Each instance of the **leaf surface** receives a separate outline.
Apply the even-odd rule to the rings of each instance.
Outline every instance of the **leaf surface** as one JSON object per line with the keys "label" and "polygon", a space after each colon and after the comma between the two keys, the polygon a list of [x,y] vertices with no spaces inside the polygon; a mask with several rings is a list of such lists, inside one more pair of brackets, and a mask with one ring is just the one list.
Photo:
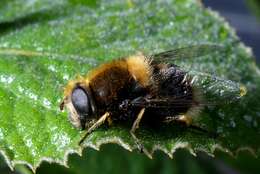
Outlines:
{"label": "leaf surface", "polygon": [[[236,152],[238,149],[247,148],[259,155],[260,135],[259,125],[260,121],[260,72],[253,59],[250,50],[241,43],[233,31],[224,20],[215,13],[203,7],[196,0],[142,1],[97,1],[93,3],[86,3],[79,1],[65,1],[54,2],[46,0],[34,1],[24,0],[23,2],[17,1],[4,1],[0,8],[0,131],[0,150],[11,168],[17,163],[25,163],[35,170],[42,160],[55,161],[66,165],[67,154],[74,152],[82,153],[78,143],[84,132],[74,129],[67,119],[67,112],[59,112],[59,104],[63,96],[62,92],[64,87],[70,79],[74,79],[78,75],[85,75],[89,70],[106,61],[140,52],[151,54],[192,45],[207,44],[219,44],[226,48],[221,51],[217,51],[202,57],[185,60],[176,60],[177,64],[197,78],[197,84],[208,94],[213,96],[217,107],[208,107],[202,111],[195,123],[208,130],[217,132],[222,135],[216,139],[175,126],[164,126],[157,130],[146,127],[142,127],[138,130],[137,135],[148,150],[153,151],[159,149],[171,156],[177,148],[186,147],[193,153],[199,150],[212,154],[217,147],[230,153]],[[115,125],[109,128],[103,127],[93,132],[86,140],[84,145],[97,149],[104,143],[117,143],[129,150],[136,149],[135,144],[129,133],[129,127]],[[247,94],[234,102],[228,102],[241,94],[241,88],[247,90]],[[22,10],[17,10],[18,6]]]}

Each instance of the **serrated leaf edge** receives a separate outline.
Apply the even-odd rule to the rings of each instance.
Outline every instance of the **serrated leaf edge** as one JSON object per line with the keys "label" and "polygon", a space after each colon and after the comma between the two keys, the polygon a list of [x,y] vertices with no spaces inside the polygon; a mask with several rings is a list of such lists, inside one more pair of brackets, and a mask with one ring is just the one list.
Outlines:
{"label": "serrated leaf edge", "polygon": [[[81,147],[80,147],[76,150],[70,149],[66,151],[65,152],[65,156],[64,154],[63,160],[59,160],[48,157],[42,157],[36,165],[34,166],[29,163],[25,161],[15,160],[11,161],[4,151],[0,149],[0,154],[4,157],[5,161],[11,170],[14,170],[15,165],[20,164],[26,165],[31,169],[33,173],[36,173],[37,168],[41,165],[42,162],[56,163],[66,167],[69,168],[68,161],[70,153],[71,154],[77,154],[82,157],[82,153],[85,148],[91,148],[98,151],[102,148],[100,147],[107,144],[116,144],[131,152],[137,149],[137,147],[132,148],[130,144],[126,143],[123,139],[116,137],[111,138],[113,139],[109,138],[101,139],[94,144],[89,142],[83,145],[85,146]],[[212,147],[210,151],[206,151],[202,148],[198,149],[196,149],[196,153],[194,150],[190,144],[191,143],[185,142],[180,142],[182,143],[177,143],[169,150],[158,144],[153,146],[153,147],[150,153],[151,153],[152,157],[153,157],[155,152],[158,151],[162,151],[172,159],[174,158],[174,153],[179,149],[185,149],[189,151],[193,156],[197,156],[197,151],[201,151],[206,153],[206,154],[211,156],[214,157],[214,152],[218,150],[224,152],[228,154],[232,157],[236,158],[240,152],[244,152],[245,151],[249,152],[252,156],[257,157],[256,150],[255,150],[250,147],[241,147],[236,150],[233,152],[226,148],[225,148],[219,144],[216,144],[212,145]]]}

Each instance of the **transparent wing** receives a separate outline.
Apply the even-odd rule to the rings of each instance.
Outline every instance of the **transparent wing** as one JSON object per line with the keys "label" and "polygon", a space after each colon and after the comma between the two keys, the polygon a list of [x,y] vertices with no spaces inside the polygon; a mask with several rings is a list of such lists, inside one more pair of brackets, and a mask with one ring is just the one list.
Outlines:
{"label": "transparent wing", "polygon": [[220,77],[206,73],[204,73],[196,71],[188,71],[189,74],[192,78],[191,82],[193,87],[200,89],[204,94],[202,95],[207,96],[207,101],[214,102],[224,104],[235,102],[245,95],[246,95],[247,91],[246,87],[238,82],[233,81]]}
{"label": "transparent wing", "polygon": [[224,46],[216,44],[199,44],[201,45],[197,45],[189,46],[185,47],[167,51],[156,54],[154,54],[150,56],[152,59],[154,63],[165,62],[176,59],[187,59],[204,56],[210,54],[211,54],[217,51],[224,51]]}
{"label": "transparent wing", "polygon": [[140,97],[135,99],[130,102],[130,106],[134,107],[155,108],[182,108],[195,103],[198,106],[208,106],[225,105],[236,102],[248,92],[245,86],[239,83],[208,74],[195,71],[190,71],[189,74],[192,78],[190,82],[195,90],[193,94],[188,92],[183,94],[177,94],[170,96],[159,96],[156,98],[149,99],[151,98]]}
{"label": "transparent wing", "polygon": [[191,93],[189,94],[184,94],[177,96],[158,96],[157,98],[149,99],[151,98],[140,97],[130,101],[129,105],[133,107],[152,108],[185,108],[190,105],[192,105],[194,101],[192,99],[192,95]]}

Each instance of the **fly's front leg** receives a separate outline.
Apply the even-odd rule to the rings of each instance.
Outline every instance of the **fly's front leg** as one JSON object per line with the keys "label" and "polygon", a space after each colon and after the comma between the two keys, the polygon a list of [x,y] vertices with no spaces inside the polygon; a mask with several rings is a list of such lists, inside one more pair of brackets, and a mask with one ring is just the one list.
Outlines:
{"label": "fly's front leg", "polygon": [[109,118],[110,114],[111,113],[107,112],[99,118],[87,131],[83,137],[81,139],[79,143],[79,145],[81,145],[89,134],[94,130],[103,124],[104,124],[105,121]]}
{"label": "fly's front leg", "polygon": [[140,151],[141,152],[145,153],[148,157],[152,159],[152,156],[142,144],[138,138],[136,137],[135,132],[137,128],[138,130],[140,122],[144,114],[145,110],[145,108],[142,108],[137,116],[136,120],[134,122],[130,131],[130,133],[134,140],[137,146],[137,147]]}

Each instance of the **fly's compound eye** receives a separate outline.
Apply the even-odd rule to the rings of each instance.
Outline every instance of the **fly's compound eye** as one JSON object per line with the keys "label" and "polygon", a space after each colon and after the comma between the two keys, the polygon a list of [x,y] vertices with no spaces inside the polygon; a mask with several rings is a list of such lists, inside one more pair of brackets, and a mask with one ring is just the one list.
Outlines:
{"label": "fly's compound eye", "polygon": [[79,87],[76,87],[73,91],[71,96],[71,100],[73,105],[79,116],[80,124],[82,129],[85,129],[85,125],[87,117],[90,113],[90,104],[88,96],[86,92],[83,88]]}

